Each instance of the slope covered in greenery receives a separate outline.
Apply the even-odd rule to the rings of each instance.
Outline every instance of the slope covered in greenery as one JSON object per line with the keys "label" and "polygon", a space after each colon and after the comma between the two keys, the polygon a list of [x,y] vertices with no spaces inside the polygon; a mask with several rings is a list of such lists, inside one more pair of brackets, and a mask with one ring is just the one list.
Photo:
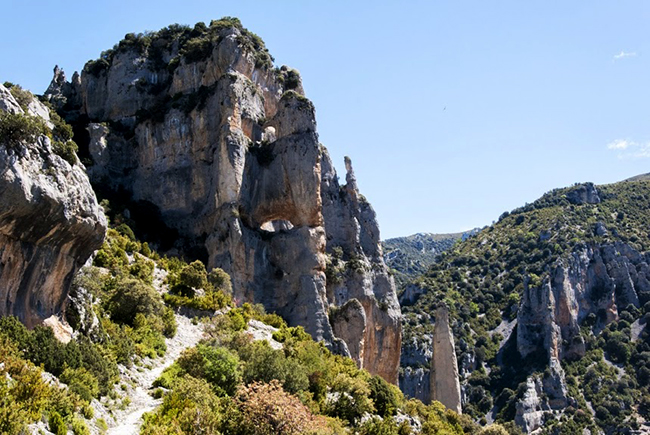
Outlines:
{"label": "slope covered in greenery", "polygon": [[[531,374],[547,375],[548,356],[535,354],[523,360],[516,349],[517,329],[511,334],[525,286],[536,289],[551,279],[550,275],[559,261],[586,247],[625,246],[643,255],[650,249],[650,181],[626,182],[596,187],[601,201],[584,201],[578,198],[585,185],[553,190],[533,203],[502,215],[499,221],[446,252],[416,283],[426,291],[413,305],[402,307],[404,315],[404,343],[425,342],[424,337],[431,334],[434,320],[430,315],[438,304],[444,302],[450,307],[458,361],[468,401],[463,411],[477,419],[495,418],[503,422],[514,421],[517,405],[526,392],[526,380]],[[586,346],[586,356],[576,361],[562,360],[568,390],[574,402],[562,415],[545,419],[548,433],[576,433],[583,428],[600,427],[610,433],[626,433],[648,417],[650,338],[645,326],[650,308],[650,294],[640,289],[638,306],[617,307],[619,317],[609,324],[598,316],[588,316],[581,325],[580,335]]]}
{"label": "slope covered in greenery", "polygon": [[[30,423],[41,421],[54,433],[88,434],[91,427],[105,433],[108,424],[95,409],[116,413],[129,406],[127,382],[121,375],[125,367],[133,365],[146,369],[154,359],[165,353],[165,339],[176,331],[175,309],[199,316],[209,333],[197,346],[187,349],[175,363],[163,372],[150,393],[163,401],[159,408],[145,415],[141,434],[348,434],[475,434],[486,433],[470,419],[446,410],[438,403],[426,406],[419,401],[406,399],[397,388],[357,367],[351,359],[332,354],[322,343],[317,343],[300,327],[290,327],[278,315],[265,313],[261,305],[235,306],[230,296],[230,277],[218,268],[208,273],[200,260],[189,264],[178,258],[160,256],[146,244],[138,241],[120,213],[110,212],[112,224],[103,247],[95,253],[93,265],[83,269],[76,280],[66,315],[77,334],[67,345],[58,341],[50,328],[40,326],[29,332],[16,318],[0,318],[0,432],[11,434],[22,433]],[[273,328],[273,346],[264,340],[254,339],[249,324],[254,320]]]}

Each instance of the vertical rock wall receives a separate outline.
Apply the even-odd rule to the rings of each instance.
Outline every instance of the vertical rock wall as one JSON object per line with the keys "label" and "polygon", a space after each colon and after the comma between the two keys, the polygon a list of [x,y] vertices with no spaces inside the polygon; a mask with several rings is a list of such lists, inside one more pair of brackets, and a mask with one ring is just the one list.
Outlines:
{"label": "vertical rock wall", "polygon": [[[341,187],[327,152],[318,142],[314,106],[304,96],[298,73],[285,67],[277,70],[259,63],[259,55],[247,43],[249,35],[242,27],[216,27],[211,51],[201,59],[187,58],[179,49],[180,40],[166,41],[165,49],[153,55],[152,47],[161,45],[155,37],[147,49],[121,48],[114,53],[108,66],[92,73],[90,66],[77,83],[66,84],[56,77],[48,91],[65,105],[66,94],[81,101],[81,108],[70,116],[91,119],[89,152],[95,164],[88,170],[94,185],[127,192],[133,201],[155,205],[163,222],[179,234],[176,248],[187,256],[202,252],[210,267],[221,267],[231,274],[236,301],[262,303],[294,325],[302,325],[314,338],[327,342],[333,349],[354,357],[360,365],[396,384],[401,342],[400,312],[393,283],[382,258],[375,212],[358,192],[349,161],[347,183]],[[359,333],[337,337],[329,320],[329,306],[341,306],[355,298],[363,309],[350,328],[339,322],[338,327]],[[343,262],[360,266],[341,273],[335,284],[326,274],[329,259],[340,250]]]}

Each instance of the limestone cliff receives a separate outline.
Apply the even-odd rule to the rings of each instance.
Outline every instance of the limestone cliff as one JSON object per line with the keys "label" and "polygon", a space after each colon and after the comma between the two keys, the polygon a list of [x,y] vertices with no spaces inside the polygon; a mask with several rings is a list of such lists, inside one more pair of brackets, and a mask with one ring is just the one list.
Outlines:
{"label": "limestone cliff", "polygon": [[529,432],[541,426],[545,420],[539,416],[548,411],[561,411],[569,404],[574,404],[575,399],[569,396],[564,372],[559,362],[565,359],[574,360],[585,356],[585,343],[579,327],[591,316],[587,323],[598,330],[618,318],[620,309],[631,306],[639,308],[639,295],[650,292],[648,260],[647,255],[638,252],[626,243],[598,245],[591,244],[579,246],[568,258],[558,260],[549,276],[538,286],[526,285],[517,319],[517,349],[523,358],[536,352],[547,354],[549,371],[543,383],[533,378],[528,380],[529,391],[517,406],[517,422]]}
{"label": "limestone cliff", "polygon": [[[71,165],[53,152],[51,139],[43,133],[15,143],[9,143],[7,137],[0,138],[0,233],[0,315],[15,315],[30,328],[62,309],[74,274],[85,262],[94,250],[101,245],[106,228],[106,220],[98,204],[83,167],[78,164]],[[39,117],[51,126],[47,108],[35,99],[28,103],[25,112],[4,86],[0,85],[0,111]]]}
{"label": "limestone cliff", "polygon": [[639,293],[650,291],[650,273],[647,257],[626,244],[620,243],[600,245],[584,245],[575,250],[567,259],[558,260],[551,275],[538,287],[526,286],[518,316],[518,328],[517,343],[519,351],[524,357],[539,348],[546,349],[551,359],[578,358],[584,355],[585,347],[579,327],[589,314],[593,314],[600,325],[605,325],[618,318],[618,309],[632,305],[639,308]]}
{"label": "limestone cliff", "polygon": [[458,413],[462,413],[461,399],[461,395],[457,362],[453,334],[449,325],[449,313],[447,307],[441,306],[436,311],[436,321],[433,340],[433,350],[431,362],[431,398],[440,402],[448,408]]}
{"label": "limestone cliff", "polygon": [[[358,360],[359,365],[396,383],[401,341],[400,312],[393,281],[383,263],[375,212],[358,192],[349,160],[346,184],[341,186],[325,148],[318,143],[314,106],[305,97],[298,72],[287,67],[273,68],[271,58],[260,39],[231,18],[189,28],[174,25],[150,35],[130,35],[96,61],[88,63],[77,82],[62,82],[59,70],[47,92],[72,120],[88,121],[89,140],[83,150],[94,164],[87,170],[95,186],[128,193],[132,202],[151,205],[164,224],[178,235],[174,247],[186,256],[204,259],[210,267],[221,266],[232,276],[235,300],[262,303],[294,325],[303,325],[310,334]],[[329,316],[329,306],[342,306],[354,299],[361,306],[348,330],[356,333],[335,335]],[[325,272],[333,257],[350,266],[328,276]],[[335,331],[345,330],[345,316],[336,323]]]}

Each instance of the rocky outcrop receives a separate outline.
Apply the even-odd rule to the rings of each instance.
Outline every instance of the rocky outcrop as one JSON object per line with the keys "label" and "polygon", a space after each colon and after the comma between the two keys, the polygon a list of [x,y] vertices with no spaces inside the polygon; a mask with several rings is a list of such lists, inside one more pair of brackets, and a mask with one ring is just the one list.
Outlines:
{"label": "rocky outcrop", "polygon": [[[304,96],[298,72],[285,67],[274,69],[268,65],[264,47],[245,30],[232,22],[213,22],[209,27],[210,45],[198,55],[180,47],[185,39],[173,36],[168,28],[150,37],[149,44],[122,43],[104,59],[87,65],[78,84],[67,88],[80,90],[81,110],[72,117],[90,119],[88,152],[94,163],[89,172],[93,184],[129,193],[133,201],[153,205],[165,225],[179,234],[175,248],[188,257],[200,257],[211,267],[222,267],[232,276],[235,300],[261,303],[293,325],[303,325],[312,336],[355,358],[361,366],[396,383],[401,341],[400,313],[393,282],[383,262],[377,222],[373,209],[358,192],[350,162],[346,161],[347,183],[341,186],[326,150],[318,143],[314,106]],[[328,314],[330,305],[340,307],[353,300],[357,301],[348,325],[341,319],[331,323]],[[326,272],[329,257],[339,252],[341,264],[350,265],[327,279]],[[357,336],[340,331],[357,331]]]}
{"label": "rocky outcrop", "polygon": [[60,69],[57,64],[54,69],[54,76],[50,84],[45,93],[50,103],[58,110],[69,110],[80,107],[82,102],[81,101],[80,89],[81,81],[80,76],[76,71],[73,75],[71,81],[67,81],[64,71]]}
{"label": "rocky outcrop", "polygon": [[558,260],[550,276],[538,286],[526,285],[518,315],[517,345],[521,355],[526,356],[538,349],[546,349],[549,353],[549,357],[560,359],[581,357],[585,351],[585,345],[580,335],[579,326],[589,314],[593,314],[598,324],[605,325],[618,318],[618,310],[631,304],[639,308],[639,294],[650,292],[650,272],[646,255],[639,253],[628,245],[621,242],[607,245],[583,246],[575,250],[568,258]]}
{"label": "rocky outcrop", "polygon": [[[431,400],[430,375],[430,370],[432,353],[433,345],[432,347],[433,338],[432,334],[422,334],[404,338],[402,342],[402,350],[400,360],[400,367],[402,367],[399,378],[399,386],[401,391],[407,396],[421,400],[424,404],[429,404]],[[426,320],[430,322],[431,318]]]}
{"label": "rocky outcrop", "polygon": [[584,245],[574,250],[568,258],[558,260],[549,276],[540,284],[532,286],[530,281],[526,282],[517,320],[517,349],[522,356],[546,354],[549,369],[542,380],[531,377],[528,381],[528,390],[524,398],[517,406],[517,423],[529,432],[542,425],[541,416],[545,411],[559,411],[575,401],[569,395],[560,361],[564,359],[578,359],[585,355],[585,344],[579,328],[590,316],[589,323],[596,331],[618,318],[619,310],[630,305],[639,307],[639,295],[650,293],[648,261],[647,255],[638,252],[627,244],[618,242],[613,244],[599,245]]}
{"label": "rocky outcrop", "polygon": [[[0,143],[0,237],[0,315],[15,315],[30,328],[62,310],[74,274],[101,244],[106,230],[106,220],[98,204],[83,167],[77,164],[72,166],[53,152],[50,139],[42,134],[32,143],[24,142],[19,146],[9,146],[5,143]],[[0,107],[15,113],[24,113],[4,87],[0,84]],[[33,116],[47,112],[46,108],[36,100],[29,104],[29,114]]]}
{"label": "rocky outcrop", "polygon": [[448,408],[458,413],[462,412],[460,387],[458,369],[453,336],[449,323],[449,314],[447,306],[441,306],[436,311],[436,321],[433,339],[433,351],[431,363],[431,399],[440,402]]}
{"label": "rocky outcrop", "polygon": [[367,325],[367,320],[364,307],[357,299],[353,298],[348,301],[340,307],[331,309],[329,315],[330,322],[332,326],[335,336],[343,340],[351,356],[360,364],[364,361],[364,356],[365,344],[363,339],[359,341],[359,337],[365,337]]}
{"label": "rocky outcrop", "polygon": [[428,405],[431,400],[430,370],[421,367],[415,368],[407,366],[400,375],[399,384],[400,389],[407,397],[417,399]]}
{"label": "rocky outcrop", "polygon": [[598,191],[593,183],[589,182],[588,183],[580,184],[573,187],[570,191],[566,193],[566,197],[569,202],[575,205],[590,204],[597,204],[601,202],[601,200]]}

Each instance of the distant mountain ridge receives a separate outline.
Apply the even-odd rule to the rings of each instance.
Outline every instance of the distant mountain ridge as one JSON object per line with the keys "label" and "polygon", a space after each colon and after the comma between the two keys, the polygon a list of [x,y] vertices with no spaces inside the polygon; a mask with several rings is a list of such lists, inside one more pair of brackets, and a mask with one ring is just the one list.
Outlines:
{"label": "distant mountain ridge", "polygon": [[384,260],[388,267],[392,269],[398,288],[403,286],[408,281],[426,272],[430,266],[434,264],[438,255],[452,248],[457,241],[464,240],[481,229],[476,228],[465,232],[453,233],[418,233],[408,236],[388,239],[383,241]]}

